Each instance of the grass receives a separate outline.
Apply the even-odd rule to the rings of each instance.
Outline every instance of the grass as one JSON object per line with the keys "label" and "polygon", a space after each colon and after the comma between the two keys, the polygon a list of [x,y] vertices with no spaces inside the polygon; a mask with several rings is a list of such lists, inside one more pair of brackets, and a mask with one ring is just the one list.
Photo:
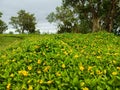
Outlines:
{"label": "grass", "polygon": [[9,35],[11,34],[7,35],[9,34],[3,35],[1,33],[0,38],[0,50],[3,50],[12,45],[15,46],[13,45],[17,42],[19,42],[24,39],[22,35],[21,36],[19,35]]}
{"label": "grass", "polygon": [[[100,33],[80,34],[63,34],[41,35],[24,35],[24,39],[21,35],[18,36],[23,38],[22,39],[17,40],[21,42],[13,46],[13,45],[8,47],[2,51],[0,53],[0,89],[3,90],[7,89],[18,90],[73,90],[119,90],[120,86],[119,81],[120,83],[120,63],[119,65],[120,59],[120,37],[116,36],[113,34],[108,33],[104,32],[98,32]],[[17,35],[13,35],[15,40]],[[10,41],[12,40],[7,40]]]}

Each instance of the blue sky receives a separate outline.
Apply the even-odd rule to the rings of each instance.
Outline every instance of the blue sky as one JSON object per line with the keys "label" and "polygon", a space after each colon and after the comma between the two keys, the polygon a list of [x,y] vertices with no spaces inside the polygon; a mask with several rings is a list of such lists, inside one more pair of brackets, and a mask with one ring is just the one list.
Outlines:
{"label": "blue sky", "polygon": [[[11,15],[12,16],[16,16],[18,11],[22,9],[26,10],[27,12],[34,13],[36,17],[38,25],[37,23],[37,29],[38,27],[41,31],[42,32],[56,32],[56,28],[55,25],[48,23],[46,19],[47,15],[51,12],[55,11],[55,9],[56,7],[61,5],[62,0],[0,0],[0,10],[3,14],[2,20],[3,19],[7,24],[10,20]],[[9,28],[10,29],[12,29],[10,25]]]}

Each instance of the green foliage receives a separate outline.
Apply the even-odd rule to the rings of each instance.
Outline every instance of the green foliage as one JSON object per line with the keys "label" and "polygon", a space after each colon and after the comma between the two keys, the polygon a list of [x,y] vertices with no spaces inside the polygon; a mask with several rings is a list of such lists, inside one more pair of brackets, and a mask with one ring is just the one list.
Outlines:
{"label": "green foliage", "polygon": [[16,17],[11,17],[11,21],[9,22],[13,27],[14,28],[16,29],[16,32],[23,33],[25,32],[23,31],[27,31],[29,33],[35,33],[35,31],[36,19],[34,15],[35,14],[29,14],[31,13],[24,11],[26,10],[20,10],[17,14],[19,15]]}
{"label": "green foliage", "polygon": [[[85,33],[92,32],[96,32],[104,29],[110,32],[112,32],[114,27],[115,28],[118,27],[120,23],[119,24],[120,20],[120,8],[118,4],[119,4],[119,0],[87,0],[62,0],[62,4],[61,6],[56,8],[56,12],[55,13],[53,12],[49,15],[48,16],[48,21],[53,22],[57,22],[59,30],[60,33],[67,32],[77,32]],[[85,25],[85,29],[84,27]],[[86,28],[87,26],[87,30]]]}
{"label": "green foliage", "polygon": [[120,87],[120,63],[119,65],[120,59],[120,47],[119,37],[114,36],[114,34],[110,34],[105,32],[98,32],[100,33],[88,34],[66,34],[44,35],[32,35],[24,40],[20,43],[17,45],[0,52],[0,89],[5,90],[5,89],[20,90],[24,89],[35,90],[89,90],[118,90]]}
{"label": "green foliage", "polygon": [[[1,34],[8,29],[6,23],[0,19],[0,35]],[[0,18],[2,17],[2,13],[0,11]]]}
{"label": "green foliage", "polygon": [[79,25],[80,24],[79,21],[78,17],[76,15],[72,9],[73,8],[61,6],[60,7],[56,7],[56,12],[54,13],[55,12],[50,13],[47,17],[47,19],[50,23],[55,22],[57,23],[58,31],[58,33],[66,33],[64,32],[68,33],[75,32],[77,33],[80,32]]}

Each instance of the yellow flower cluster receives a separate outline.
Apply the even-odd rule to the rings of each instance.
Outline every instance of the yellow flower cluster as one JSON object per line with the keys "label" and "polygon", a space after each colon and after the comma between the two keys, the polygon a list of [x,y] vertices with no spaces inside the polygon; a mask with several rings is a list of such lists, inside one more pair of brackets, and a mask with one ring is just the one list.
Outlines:
{"label": "yellow flower cluster", "polygon": [[89,66],[88,69],[88,71],[91,71],[93,67],[91,66]]}
{"label": "yellow flower cluster", "polygon": [[79,56],[77,54],[73,57],[75,58],[78,58]]}
{"label": "yellow flower cluster", "polygon": [[60,76],[62,75],[58,72],[56,72],[56,76]]}
{"label": "yellow flower cluster", "polygon": [[83,65],[81,64],[80,63],[79,68],[82,72],[84,69],[85,69]]}
{"label": "yellow flower cluster", "polygon": [[18,71],[18,74],[25,76],[28,76],[28,72],[24,70],[20,70],[22,71]]}
{"label": "yellow flower cluster", "polygon": [[40,59],[36,62],[39,64],[41,64],[41,60]]}
{"label": "yellow flower cluster", "polygon": [[48,71],[50,68],[50,66],[46,66],[43,71],[45,72],[49,72]]}
{"label": "yellow flower cluster", "polygon": [[69,55],[68,54],[65,50],[64,53],[65,55]]}
{"label": "yellow flower cluster", "polygon": [[99,70],[96,70],[96,74],[101,75],[103,72]]}

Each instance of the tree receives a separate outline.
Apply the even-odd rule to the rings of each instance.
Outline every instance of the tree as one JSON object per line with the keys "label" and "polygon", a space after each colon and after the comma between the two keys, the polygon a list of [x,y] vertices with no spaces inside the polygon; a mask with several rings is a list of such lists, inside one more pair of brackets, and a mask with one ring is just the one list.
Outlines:
{"label": "tree", "polygon": [[[120,6],[117,4],[119,4],[119,0],[110,0],[112,1],[108,0],[62,0],[62,7],[65,9],[60,9],[61,12],[58,12],[57,8],[56,11],[57,11],[53,16],[57,19],[55,20],[59,20],[59,22],[62,22],[67,20],[67,23],[71,23],[72,21],[72,24],[69,24],[69,27],[73,27],[72,26],[74,22],[74,25],[77,25],[76,28],[79,28],[79,32],[82,32],[81,30],[83,30],[83,32],[91,32],[95,32],[100,30],[105,29],[109,32],[113,32],[112,31],[115,25],[116,27],[119,21],[120,22],[119,20],[120,16]],[[60,19],[59,17],[55,17],[58,15],[63,15],[64,18]],[[73,18],[77,19],[77,22],[75,19],[75,23],[73,19]],[[69,13],[69,9],[71,12],[72,10],[72,13]],[[86,29],[88,29],[88,31],[85,31],[85,30]],[[85,28],[84,30],[84,27],[85,25]],[[52,19],[51,16],[50,18]],[[69,14],[68,16],[68,12]],[[64,25],[66,25],[65,23]]]}
{"label": "tree", "polygon": [[71,0],[73,1],[69,0],[63,0],[64,7],[65,6],[70,6],[74,8],[79,15],[81,14],[85,15],[83,16],[88,18],[86,19],[90,18],[92,23],[92,25],[93,29],[92,27],[93,32],[96,31],[97,31],[103,27],[103,24],[102,26],[101,22],[104,23],[105,29],[109,31],[110,33],[112,30],[114,25],[115,25],[114,21],[116,21],[116,19],[119,15],[116,14],[119,13],[120,7],[118,7],[119,0]]}
{"label": "tree", "polygon": [[10,20],[12,21],[9,22],[13,27],[14,28],[16,29],[16,32],[23,33],[26,31],[29,33],[35,33],[35,29],[37,29],[35,27],[36,23],[36,19],[34,15],[35,14],[29,14],[31,13],[24,11],[26,10],[20,10],[17,14],[19,15],[15,17],[12,16]]}
{"label": "tree", "polygon": [[79,19],[78,18],[72,9],[73,8],[68,7],[66,8],[63,6],[59,6],[61,7],[56,7],[56,12],[55,13],[53,12],[50,13],[47,17],[48,22],[53,23],[51,22],[56,22],[57,24],[58,29],[58,33],[62,33],[67,32],[69,33],[74,32],[78,32],[76,33],[80,32],[79,25]]}
{"label": "tree", "polygon": [[[7,30],[7,26],[5,22],[0,19],[0,35],[1,34],[5,31]],[[2,17],[2,13],[0,11],[0,18]]]}

